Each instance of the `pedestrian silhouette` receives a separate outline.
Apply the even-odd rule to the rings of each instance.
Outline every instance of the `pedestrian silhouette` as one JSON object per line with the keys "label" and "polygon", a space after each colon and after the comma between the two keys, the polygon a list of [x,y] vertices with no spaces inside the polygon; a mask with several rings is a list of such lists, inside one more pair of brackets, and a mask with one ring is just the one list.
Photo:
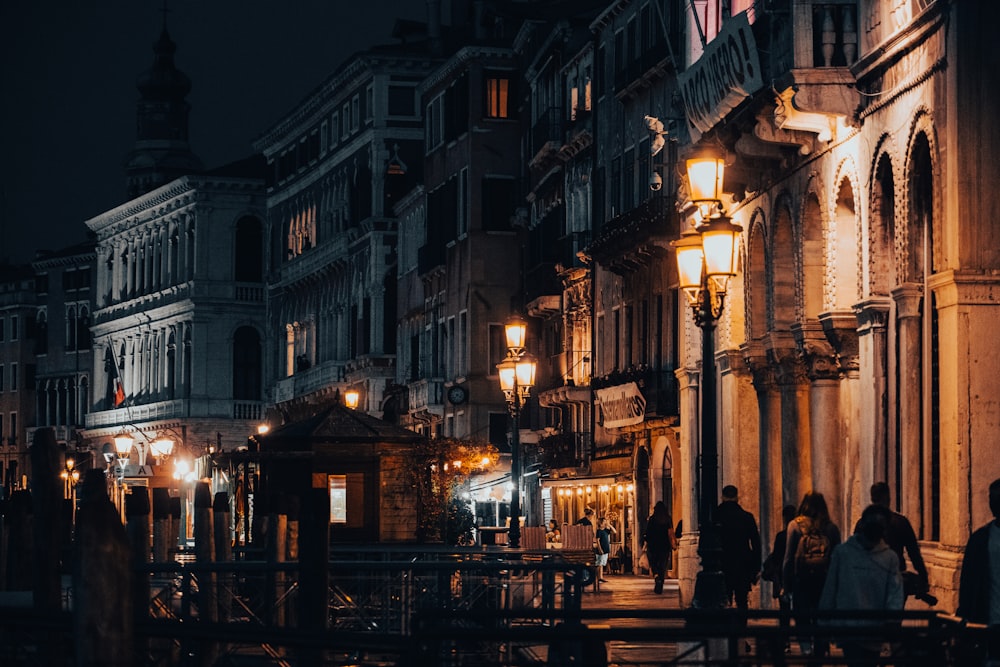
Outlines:
{"label": "pedestrian silhouette", "polygon": [[748,608],[748,595],[752,587],[758,580],[761,563],[761,547],[759,530],[754,516],[739,505],[737,486],[727,485],[722,490],[722,502],[716,510],[716,520],[719,527],[722,549],[722,561],[721,565],[725,581],[728,601],[744,611]]}
{"label": "pedestrian silhouette", "polygon": [[[819,606],[820,609],[842,611],[871,610],[898,611],[903,609],[905,594],[897,555],[884,539],[890,523],[891,511],[884,506],[873,504],[864,510],[853,535],[833,551]],[[870,667],[877,664],[884,642],[877,638],[871,639],[849,638],[840,641],[847,663],[861,667]],[[878,619],[837,620],[842,625],[859,626],[878,626],[886,622]]]}
{"label": "pedestrian silhouette", "polygon": [[1000,544],[1000,478],[988,485],[989,504],[994,520],[973,532],[966,545],[960,573],[958,615],[970,622],[991,625],[988,643],[988,652],[991,659],[1000,658],[1000,601],[996,592],[1000,590],[1000,559],[992,555]]}
{"label": "pedestrian silhouette", "polygon": [[674,545],[673,523],[664,501],[658,501],[655,505],[652,513],[647,521],[646,527],[643,533],[640,546],[645,547],[650,568],[654,578],[654,593],[662,594],[667,565]]}
{"label": "pedestrian silhouette", "polygon": [[[827,505],[823,493],[810,492],[805,494],[799,507],[797,516],[787,526],[785,556],[782,569],[783,595],[787,595],[797,624],[809,624],[813,622],[813,612],[817,609],[829,566],[832,551],[841,541],[840,530],[830,519]],[[828,642],[824,640],[816,641],[805,639],[801,643],[802,652],[822,656],[827,654]]]}
{"label": "pedestrian silhouette", "polygon": [[[937,599],[929,594],[929,581],[928,572],[922,557],[916,535],[909,520],[903,515],[891,509],[891,495],[889,485],[885,482],[878,482],[872,485],[870,493],[872,503],[886,508],[890,512],[884,538],[889,547],[897,554],[906,595],[915,597],[932,606],[937,603]],[[904,551],[914,571],[910,572],[907,568]]]}

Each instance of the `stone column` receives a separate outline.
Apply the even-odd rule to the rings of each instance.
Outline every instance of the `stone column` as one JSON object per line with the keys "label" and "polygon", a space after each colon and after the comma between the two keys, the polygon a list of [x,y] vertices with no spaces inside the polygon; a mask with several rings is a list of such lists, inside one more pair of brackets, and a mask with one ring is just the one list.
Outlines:
{"label": "stone column", "polygon": [[840,370],[836,354],[823,332],[821,324],[816,320],[798,323],[792,326],[809,382],[809,411],[812,488],[825,496],[832,521],[843,529],[846,514],[844,510],[845,488],[852,483],[852,479],[844,480],[844,454],[840,429],[839,398]]}
{"label": "stone column", "polygon": [[773,371],[780,398],[777,418],[779,419],[782,457],[782,479],[786,496],[792,498],[792,504],[798,505],[804,493],[813,489],[811,454],[811,441],[809,429],[809,389],[805,366],[796,349],[790,332],[773,332],[764,337],[764,348]]}
{"label": "stone column", "polygon": [[857,324],[858,368],[864,370],[865,382],[858,382],[857,404],[866,408],[859,410],[859,448],[863,455],[872,459],[873,481],[886,481],[893,490],[898,489],[896,449],[889,444],[896,441],[895,420],[890,420],[888,406],[893,405],[894,389],[890,386],[889,353],[887,342],[888,318],[892,303],[888,297],[875,297],[858,304],[855,308]]}
{"label": "stone column", "polygon": [[821,314],[820,319],[824,333],[831,346],[839,365],[839,392],[838,431],[840,436],[838,458],[834,460],[845,482],[842,486],[844,496],[842,500],[844,524],[840,524],[843,530],[849,530],[860,516],[861,511],[870,503],[870,489],[874,479],[873,458],[869,449],[862,449],[861,422],[860,414],[862,404],[857,399],[860,389],[857,319],[853,312],[832,312]]}
{"label": "stone column", "polygon": [[[922,351],[922,319],[921,314],[922,286],[911,283],[892,290],[892,296],[896,303],[897,317],[898,375],[899,455],[900,461],[899,511],[910,519],[918,536],[927,533],[929,516],[924,516],[921,511],[922,480],[920,475],[922,454],[922,396],[923,392]],[[925,505],[930,508],[929,496]]]}
{"label": "stone column", "polygon": [[757,341],[743,346],[744,359],[752,377],[752,382],[756,395],[758,427],[758,440],[757,445],[759,461],[760,510],[759,521],[762,540],[769,539],[779,528],[782,506],[789,501],[782,475],[780,397],[773,367],[769,364],[762,346]]}
{"label": "stone column", "polygon": [[697,545],[699,519],[697,511],[699,495],[698,482],[698,440],[699,372],[687,368],[680,368],[674,371],[679,383],[679,409],[680,417],[679,440],[681,479],[681,507],[675,509],[674,519],[681,518],[684,528],[679,547],[677,568],[682,608],[691,602],[693,595],[696,574],[700,568]]}

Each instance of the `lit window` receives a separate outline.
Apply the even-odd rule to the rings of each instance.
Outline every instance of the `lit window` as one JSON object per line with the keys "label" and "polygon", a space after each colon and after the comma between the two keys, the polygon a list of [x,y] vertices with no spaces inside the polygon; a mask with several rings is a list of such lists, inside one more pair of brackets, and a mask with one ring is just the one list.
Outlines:
{"label": "lit window", "polygon": [[328,484],[330,503],[330,523],[347,523],[347,484],[345,475],[328,475]]}
{"label": "lit window", "polygon": [[486,116],[492,118],[509,118],[509,79],[505,78],[488,78],[486,84]]}

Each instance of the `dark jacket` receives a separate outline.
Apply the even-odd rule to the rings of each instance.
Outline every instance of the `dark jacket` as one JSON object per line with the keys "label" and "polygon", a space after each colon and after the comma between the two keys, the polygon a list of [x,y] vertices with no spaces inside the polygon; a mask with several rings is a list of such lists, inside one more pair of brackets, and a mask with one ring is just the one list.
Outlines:
{"label": "dark jacket", "polygon": [[759,531],[754,515],[742,508],[736,500],[729,500],[721,503],[717,508],[715,518],[719,526],[722,551],[722,570],[729,584],[749,587],[756,579],[760,569],[762,551]]}
{"label": "dark jacket", "polygon": [[962,562],[959,589],[959,599],[957,615],[971,622],[988,624],[990,619],[990,580],[989,541],[990,529],[994,521],[974,531],[967,543]]}

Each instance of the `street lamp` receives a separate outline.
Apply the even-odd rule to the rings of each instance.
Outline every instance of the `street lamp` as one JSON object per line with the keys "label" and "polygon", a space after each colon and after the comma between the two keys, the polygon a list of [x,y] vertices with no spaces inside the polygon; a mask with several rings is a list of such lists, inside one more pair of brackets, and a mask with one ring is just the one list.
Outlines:
{"label": "street lamp", "polygon": [[345,392],[344,395],[345,404],[348,408],[353,409],[357,409],[360,399],[360,392],[356,390],[350,389]]}
{"label": "street lamp", "polygon": [[120,473],[119,481],[124,480],[125,465],[129,458],[131,450],[135,441],[133,437],[122,428],[113,438],[116,456],[119,465]]}
{"label": "street lamp", "polygon": [[534,386],[537,363],[532,354],[525,352],[526,330],[526,323],[519,318],[513,318],[505,327],[507,346],[507,355],[503,361],[497,365],[500,387],[504,394],[512,424],[511,445],[511,478],[512,482],[509,535],[507,544],[512,548],[519,548],[521,532],[520,521],[521,508],[520,499],[521,474],[520,445],[520,412],[530,393],[530,388]]}
{"label": "street lamp", "polygon": [[721,568],[721,542],[714,515],[718,499],[718,452],[716,410],[716,375],[714,337],[717,322],[722,312],[729,279],[735,275],[739,238],[742,228],[725,216],[721,202],[724,162],[723,158],[699,152],[687,160],[690,201],[697,206],[696,218],[701,218],[698,226],[685,231],[679,240],[672,242],[677,262],[680,289],[685,294],[692,309],[695,323],[702,331],[701,413],[701,490],[699,510],[699,554],[702,567],[696,578],[693,607],[705,609],[723,608],[726,603],[725,583]]}

